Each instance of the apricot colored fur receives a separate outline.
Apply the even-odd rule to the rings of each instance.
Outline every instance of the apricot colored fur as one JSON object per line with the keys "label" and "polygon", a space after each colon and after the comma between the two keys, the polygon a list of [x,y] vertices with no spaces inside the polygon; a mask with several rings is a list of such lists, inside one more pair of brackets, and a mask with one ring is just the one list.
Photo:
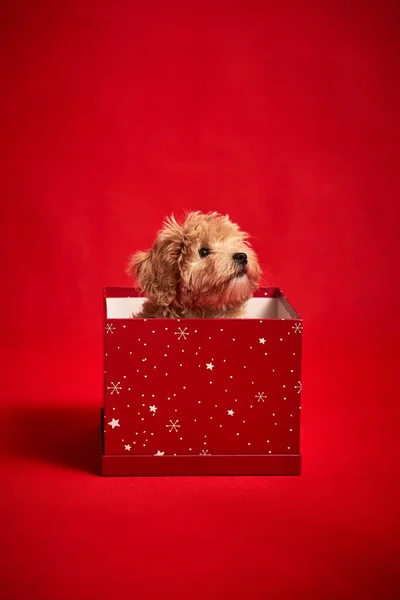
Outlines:
{"label": "apricot colored fur", "polygon": [[[205,214],[198,212],[191,212],[180,225],[173,216],[167,218],[151,249],[146,252],[138,252],[132,256],[128,268],[128,272],[135,275],[138,284],[146,298],[142,310],[134,317],[155,318],[235,318],[243,316],[246,302],[250,299],[259,282],[260,276],[260,269],[257,258],[248,241],[248,235],[227,217],[215,212]],[[247,255],[247,264],[244,269],[233,259],[233,254],[243,252]],[[199,255],[200,248],[208,248],[211,253],[203,258]]]}

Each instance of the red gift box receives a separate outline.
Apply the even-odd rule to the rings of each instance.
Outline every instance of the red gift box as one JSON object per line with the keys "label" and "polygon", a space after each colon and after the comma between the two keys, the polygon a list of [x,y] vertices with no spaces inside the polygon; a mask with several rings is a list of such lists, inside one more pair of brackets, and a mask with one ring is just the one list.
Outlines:
{"label": "red gift box", "polygon": [[300,440],[302,320],[278,288],[259,289],[248,303],[246,319],[152,319],[132,318],[132,314],[137,313],[143,301],[138,291],[131,288],[105,288],[105,299],[103,436],[102,475],[175,475],[248,474],[295,475],[301,472]]}

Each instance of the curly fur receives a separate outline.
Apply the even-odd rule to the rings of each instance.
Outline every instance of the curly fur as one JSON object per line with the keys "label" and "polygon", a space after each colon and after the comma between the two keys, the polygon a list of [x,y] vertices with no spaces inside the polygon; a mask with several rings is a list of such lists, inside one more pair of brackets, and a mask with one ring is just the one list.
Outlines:
{"label": "curly fur", "polygon": [[[191,212],[180,225],[173,216],[167,218],[151,249],[146,252],[137,252],[130,260],[127,271],[135,276],[140,287],[146,298],[141,313],[133,316],[149,318],[231,318],[243,316],[245,304],[259,283],[260,269],[257,258],[248,241],[248,235],[244,232],[226,216],[213,212],[205,214],[198,212]],[[247,256],[247,266],[242,266],[233,259],[234,253],[245,252]],[[203,259],[199,254],[199,250],[204,247],[209,249],[211,253]]]}

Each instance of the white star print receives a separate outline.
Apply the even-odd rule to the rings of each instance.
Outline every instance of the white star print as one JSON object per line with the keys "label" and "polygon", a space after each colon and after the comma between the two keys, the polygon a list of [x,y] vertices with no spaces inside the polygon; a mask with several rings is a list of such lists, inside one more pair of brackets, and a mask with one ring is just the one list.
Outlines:
{"label": "white star print", "polygon": [[167,423],[166,426],[167,427],[169,428],[169,432],[175,431],[177,432],[180,427],[179,422],[179,420],[176,420],[174,423],[171,419],[168,425]]}
{"label": "white star print", "polygon": [[150,407],[149,405],[150,412],[154,413],[158,410],[156,406],[155,405],[151,405]]}
{"label": "white star print", "polygon": [[119,394],[119,391],[123,388],[120,386],[120,382],[118,382],[115,384],[114,382],[110,382],[110,386],[107,387],[107,389],[111,390],[111,395],[115,393]]}
{"label": "white star print", "polygon": [[295,323],[292,327],[292,328],[294,331],[294,333],[301,333],[302,331],[302,327],[301,323]]}
{"label": "white star print", "polygon": [[256,394],[255,397],[258,401],[259,402],[264,402],[266,397],[264,393],[265,392],[260,392]]}
{"label": "white star print", "polygon": [[106,331],[107,335],[109,333],[113,334],[115,329],[117,329],[113,326],[112,322],[111,324],[107,324],[106,327]]}
{"label": "white star print", "polygon": [[119,419],[117,419],[113,418],[108,424],[109,425],[114,429],[116,427],[120,427],[119,423]]}
{"label": "white star print", "polygon": [[208,450],[202,450],[200,453],[200,455],[205,456],[207,455],[210,456],[210,454]]}
{"label": "white star print", "polygon": [[180,328],[179,327],[177,332],[175,332],[175,335],[178,335],[178,340],[182,339],[180,338],[186,339],[186,338],[189,334],[189,332],[187,332],[187,328],[185,327],[184,329]]}
{"label": "white star print", "polygon": [[163,451],[159,451],[158,449],[157,453],[154,454],[154,456],[164,456],[164,452]]}
{"label": "white star print", "polygon": [[232,410],[228,410],[227,412],[229,416],[233,416],[234,415],[234,411]]}
{"label": "white star print", "polygon": [[295,385],[294,388],[297,389],[299,394],[301,393],[302,389],[302,383],[299,381],[298,380],[298,385]]}
{"label": "white star print", "polygon": [[125,450],[130,451],[131,450],[131,446],[128,444],[126,445],[125,446]]}
{"label": "white star print", "polygon": [[265,338],[259,338],[259,343],[263,345],[264,345],[266,341]]}
{"label": "white star print", "polygon": [[206,368],[210,370],[212,370],[214,367],[213,363],[206,363]]}

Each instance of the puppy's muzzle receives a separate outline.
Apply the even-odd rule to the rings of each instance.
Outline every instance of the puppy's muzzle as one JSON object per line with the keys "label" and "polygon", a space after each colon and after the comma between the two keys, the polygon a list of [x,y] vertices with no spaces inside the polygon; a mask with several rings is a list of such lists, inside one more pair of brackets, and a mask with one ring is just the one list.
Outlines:
{"label": "puppy's muzzle", "polygon": [[237,263],[242,266],[245,266],[247,263],[247,254],[242,252],[238,253],[233,254],[233,260]]}

